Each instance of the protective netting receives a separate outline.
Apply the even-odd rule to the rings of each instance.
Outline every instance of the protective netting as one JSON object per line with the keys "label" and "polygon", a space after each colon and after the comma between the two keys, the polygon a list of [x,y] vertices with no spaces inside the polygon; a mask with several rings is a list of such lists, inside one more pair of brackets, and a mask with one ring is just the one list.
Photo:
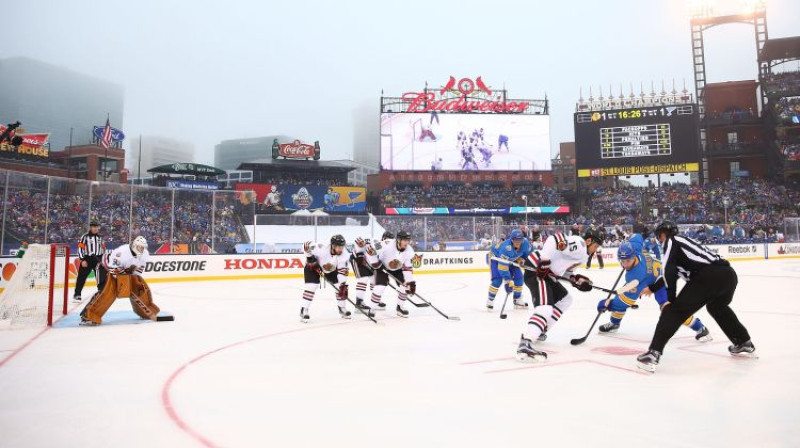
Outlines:
{"label": "protective netting", "polygon": [[66,313],[66,298],[65,291],[68,287],[68,263],[69,251],[67,246],[31,244],[18,264],[13,275],[0,296],[0,329],[15,326],[29,327],[49,325],[60,316]]}

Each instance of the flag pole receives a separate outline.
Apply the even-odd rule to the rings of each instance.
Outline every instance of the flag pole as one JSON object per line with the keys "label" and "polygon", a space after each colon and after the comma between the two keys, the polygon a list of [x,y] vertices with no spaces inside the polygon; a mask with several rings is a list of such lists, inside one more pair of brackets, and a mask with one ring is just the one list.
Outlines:
{"label": "flag pole", "polygon": [[140,133],[139,145],[138,164],[138,173],[137,177],[139,178],[141,184],[142,183],[143,183],[141,176],[141,171],[142,151],[142,134]]}
{"label": "flag pole", "polygon": [[[105,154],[103,166],[103,176],[104,182],[107,181],[108,173],[107,167],[108,159],[108,151],[110,144],[108,145],[103,144],[104,147],[105,145]],[[106,125],[110,127],[110,113],[107,113],[107,121]]]}

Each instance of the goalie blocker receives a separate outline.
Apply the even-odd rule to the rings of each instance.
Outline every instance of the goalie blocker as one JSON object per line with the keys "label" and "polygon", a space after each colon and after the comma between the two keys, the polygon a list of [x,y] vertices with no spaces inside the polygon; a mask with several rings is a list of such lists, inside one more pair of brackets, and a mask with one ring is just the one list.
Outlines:
{"label": "goalie blocker", "polygon": [[105,314],[117,298],[129,298],[134,312],[143,319],[149,319],[155,321],[174,320],[173,316],[157,316],[161,309],[153,303],[152,293],[142,276],[146,262],[149,258],[146,240],[139,235],[132,243],[123,245],[103,256],[103,265],[108,273],[107,282],[103,289],[95,294],[81,313],[81,325],[100,325]]}

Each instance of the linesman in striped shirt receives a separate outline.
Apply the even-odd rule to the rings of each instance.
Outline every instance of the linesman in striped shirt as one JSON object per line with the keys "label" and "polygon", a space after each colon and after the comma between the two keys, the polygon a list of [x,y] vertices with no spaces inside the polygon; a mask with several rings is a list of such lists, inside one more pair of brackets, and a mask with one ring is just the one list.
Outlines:
{"label": "linesman in striped shirt", "polygon": [[[662,311],[648,352],[639,356],[637,366],[645,371],[654,372],[665,346],[686,319],[704,306],[708,312],[733,344],[728,348],[731,355],[755,357],[755,349],[747,330],[730,307],[738,282],[737,274],[727,261],[709,250],[693,239],[678,234],[678,226],[670,221],[663,221],[654,231],[662,247],[662,259],[664,274],[640,293],[647,296],[665,287],[668,301],[662,306]],[[678,293],[677,284],[679,277],[687,283]]]}
{"label": "linesman in striped shirt", "polygon": [[78,256],[80,261],[73,299],[77,302],[81,301],[81,294],[86,280],[90,272],[94,271],[97,284],[97,290],[101,291],[106,281],[106,271],[102,264],[102,257],[106,250],[104,240],[99,234],[99,223],[96,221],[91,221],[89,232],[83,235],[80,240],[78,246]]}

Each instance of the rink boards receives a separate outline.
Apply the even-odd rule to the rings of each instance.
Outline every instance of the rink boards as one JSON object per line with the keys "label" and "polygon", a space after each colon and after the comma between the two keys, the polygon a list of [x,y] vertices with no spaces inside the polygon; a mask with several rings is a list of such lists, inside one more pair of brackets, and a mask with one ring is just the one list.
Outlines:
{"label": "rink boards", "polygon": [[[198,281],[276,278],[297,278],[301,277],[305,259],[302,254],[250,254],[236,255],[153,255],[145,268],[145,275],[149,282]],[[464,251],[462,252],[421,252],[416,254],[413,264],[416,274],[488,272],[487,251]],[[710,250],[731,261],[739,261],[773,259],[800,258],[800,243],[708,245]],[[0,289],[4,289],[14,270],[5,265],[18,263],[17,258],[4,258],[0,260],[2,275],[0,282]],[[615,247],[602,249],[602,256],[606,266],[618,266]],[[593,260],[593,266],[597,267],[597,261]],[[70,273],[73,278],[76,270]]]}

